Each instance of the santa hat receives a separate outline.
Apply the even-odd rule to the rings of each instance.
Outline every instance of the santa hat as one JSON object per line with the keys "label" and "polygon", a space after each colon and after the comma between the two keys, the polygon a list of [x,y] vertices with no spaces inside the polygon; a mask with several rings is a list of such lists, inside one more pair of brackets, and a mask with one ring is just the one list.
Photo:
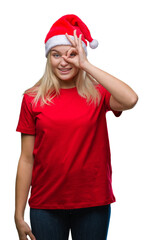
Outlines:
{"label": "santa hat", "polygon": [[98,44],[98,42],[97,40],[92,38],[90,32],[88,28],[82,20],[77,16],[73,14],[67,14],[69,15],[65,15],[60,18],[53,24],[48,33],[45,39],[45,56],[47,57],[48,54],[52,47],[59,45],[72,45],[70,42],[67,38],[65,34],[66,32],[74,41],[73,33],[74,35],[74,30],[76,30],[76,34],[79,39],[79,35],[82,34],[81,38],[82,40],[82,45],[85,51],[86,55],[87,55],[87,40],[89,41],[89,45],[92,49],[97,48]]}

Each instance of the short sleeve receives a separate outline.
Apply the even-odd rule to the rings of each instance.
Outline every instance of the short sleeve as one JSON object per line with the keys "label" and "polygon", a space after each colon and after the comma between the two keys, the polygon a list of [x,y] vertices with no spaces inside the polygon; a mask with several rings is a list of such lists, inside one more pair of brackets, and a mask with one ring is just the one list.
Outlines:
{"label": "short sleeve", "polygon": [[24,94],[23,97],[20,110],[19,118],[17,126],[16,131],[23,133],[30,134],[34,134],[35,136],[35,123],[34,116],[32,110],[31,102],[29,101],[28,96],[27,94]]}
{"label": "short sleeve", "polygon": [[112,111],[116,117],[119,117],[122,113],[122,111],[116,111],[111,109],[110,104],[110,96],[111,96],[110,92],[106,89],[104,87],[105,91],[105,96],[104,100],[106,112],[108,111]]}
{"label": "short sleeve", "polygon": [[103,102],[104,102],[105,112],[110,111],[112,111],[116,117],[119,117],[122,113],[122,111],[115,111],[111,109],[110,104],[110,97],[111,95],[109,91],[100,84],[98,84],[97,87],[98,87],[100,92],[102,96]]}

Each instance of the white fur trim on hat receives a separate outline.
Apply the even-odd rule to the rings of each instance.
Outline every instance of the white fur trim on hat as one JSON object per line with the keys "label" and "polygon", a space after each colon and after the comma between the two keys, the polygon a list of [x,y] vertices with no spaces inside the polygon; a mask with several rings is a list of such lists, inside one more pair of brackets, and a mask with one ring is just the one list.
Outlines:
{"label": "white fur trim on hat", "polygon": [[[58,35],[54,36],[49,39],[48,40],[45,45],[45,56],[47,57],[48,54],[51,48],[58,45],[72,45],[65,35]],[[86,45],[82,40],[82,45],[85,51],[87,57],[87,49]],[[73,40],[74,40],[74,36],[69,35]]]}
{"label": "white fur trim on hat", "polygon": [[97,48],[99,43],[98,42],[96,39],[93,39],[89,44],[89,46],[93,49]]}

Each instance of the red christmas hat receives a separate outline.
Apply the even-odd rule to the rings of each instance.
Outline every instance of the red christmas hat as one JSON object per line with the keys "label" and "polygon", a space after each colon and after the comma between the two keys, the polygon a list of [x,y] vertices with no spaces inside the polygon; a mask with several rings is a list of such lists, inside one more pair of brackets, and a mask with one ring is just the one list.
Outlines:
{"label": "red christmas hat", "polygon": [[82,34],[82,38],[81,36],[82,41],[82,45],[85,51],[86,55],[87,55],[87,40],[89,41],[89,45],[92,49],[97,48],[98,44],[99,44],[97,40],[92,38],[90,32],[88,28],[82,20],[77,16],[73,14],[67,14],[69,15],[65,15],[60,18],[53,24],[48,33],[45,39],[45,56],[47,57],[48,54],[52,47],[59,45],[72,45],[65,35],[65,33],[69,33],[68,34],[74,41],[73,33],[74,35],[74,30],[76,30],[76,34],[79,39],[79,35]]}

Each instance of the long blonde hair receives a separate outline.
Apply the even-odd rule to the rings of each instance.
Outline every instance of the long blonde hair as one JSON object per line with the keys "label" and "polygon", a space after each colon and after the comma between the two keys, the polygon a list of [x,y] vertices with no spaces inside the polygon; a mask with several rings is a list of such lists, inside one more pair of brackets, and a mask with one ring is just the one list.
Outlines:
{"label": "long blonde hair", "polygon": [[[60,84],[55,74],[53,73],[50,58],[50,51],[47,57],[47,59],[44,73],[40,80],[30,88],[26,90],[25,90],[23,94],[27,94],[34,97],[32,103],[36,105],[40,98],[41,102],[41,106],[45,104],[50,105],[48,102],[54,102],[50,101],[56,96],[60,94]],[[90,75],[83,70],[81,68],[78,73],[75,78],[76,78],[76,87],[79,95],[86,99],[88,104],[91,99],[91,103],[97,103],[98,101],[98,106],[101,98],[101,97],[99,93],[95,87],[94,86],[98,84],[96,80]]]}

